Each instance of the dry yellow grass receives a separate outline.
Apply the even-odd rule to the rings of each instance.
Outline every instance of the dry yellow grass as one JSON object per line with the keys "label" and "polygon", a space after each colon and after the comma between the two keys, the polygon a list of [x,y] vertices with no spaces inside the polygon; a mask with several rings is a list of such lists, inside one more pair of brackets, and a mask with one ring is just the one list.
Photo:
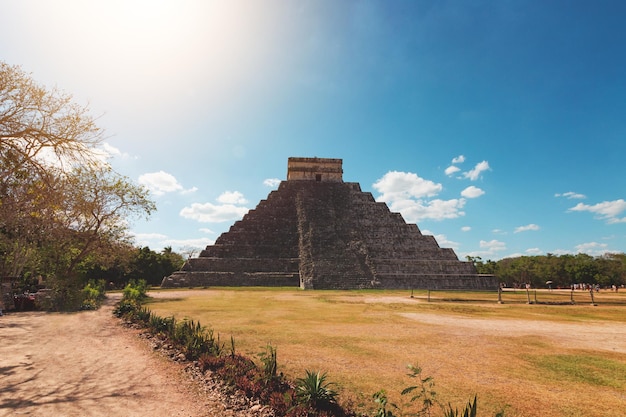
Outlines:
{"label": "dry yellow grass", "polygon": [[[148,307],[161,316],[188,317],[214,329],[228,346],[232,334],[238,351],[254,358],[269,343],[278,349],[278,369],[291,378],[302,377],[306,369],[327,371],[330,379],[338,384],[344,401],[351,401],[361,410],[373,410],[372,393],[384,388],[394,402],[403,402],[398,392],[415,382],[406,377],[408,363],[419,363],[425,375],[433,376],[440,401],[461,407],[474,395],[478,395],[479,415],[490,416],[505,408],[506,416],[573,416],[626,416],[626,294],[598,293],[596,307],[587,303],[573,306],[531,305],[520,303],[497,304],[492,294],[486,298],[490,301],[427,302],[425,292],[416,293],[413,299],[407,291],[301,291],[297,289],[218,289],[178,291],[155,291]],[[456,293],[448,297],[439,292],[440,298],[458,298],[464,295]]]}

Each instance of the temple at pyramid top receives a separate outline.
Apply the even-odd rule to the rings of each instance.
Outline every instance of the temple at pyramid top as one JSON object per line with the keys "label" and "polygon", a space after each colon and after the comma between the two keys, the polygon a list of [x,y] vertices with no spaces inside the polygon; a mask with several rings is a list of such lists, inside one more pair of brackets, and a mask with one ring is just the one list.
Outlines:
{"label": "temple at pyramid top", "polygon": [[347,289],[370,288],[437,289],[452,288],[475,289],[496,289],[498,284],[495,277],[478,275],[472,262],[461,262],[451,248],[440,248],[433,236],[423,235],[416,224],[407,224],[400,213],[392,213],[384,202],[376,202],[371,193],[361,191],[360,184],[343,182],[342,159],[292,157],[288,159],[287,179],[240,220],[236,222],[211,245],[207,246],[197,257],[189,259],[180,270],[162,280],[163,287],[214,286],[292,286],[304,289]]}
{"label": "temple at pyramid top", "polygon": [[319,158],[290,157],[288,160],[288,167],[287,180],[305,180],[321,182],[343,182],[342,176],[343,172],[341,159]]}

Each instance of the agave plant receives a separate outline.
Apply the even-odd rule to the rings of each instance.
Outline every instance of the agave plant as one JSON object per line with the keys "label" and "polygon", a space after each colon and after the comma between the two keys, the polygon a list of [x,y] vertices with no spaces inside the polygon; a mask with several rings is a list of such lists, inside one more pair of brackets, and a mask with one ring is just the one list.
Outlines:
{"label": "agave plant", "polygon": [[338,393],[329,387],[335,384],[331,382],[327,382],[327,374],[323,373],[306,370],[306,376],[297,380],[296,390],[296,394],[299,401],[304,404],[308,404],[317,409],[323,409],[328,408],[335,403],[336,405]]}

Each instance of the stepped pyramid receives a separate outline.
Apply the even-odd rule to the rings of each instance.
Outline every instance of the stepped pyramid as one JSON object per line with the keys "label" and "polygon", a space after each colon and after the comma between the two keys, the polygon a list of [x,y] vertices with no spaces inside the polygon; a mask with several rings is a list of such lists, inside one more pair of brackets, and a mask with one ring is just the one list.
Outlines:
{"label": "stepped pyramid", "polygon": [[353,289],[370,288],[427,289],[496,289],[498,283],[493,276],[479,276],[471,262],[460,262],[452,249],[440,248],[433,236],[423,235],[415,224],[407,224],[399,213],[392,213],[385,203],[375,201],[371,193],[361,191],[359,183],[343,183],[342,160],[321,158],[289,158],[287,180],[281,182],[277,190],[273,191],[253,209],[195,258],[189,259],[181,269],[163,280],[162,287],[203,286],[298,286],[304,289]]}

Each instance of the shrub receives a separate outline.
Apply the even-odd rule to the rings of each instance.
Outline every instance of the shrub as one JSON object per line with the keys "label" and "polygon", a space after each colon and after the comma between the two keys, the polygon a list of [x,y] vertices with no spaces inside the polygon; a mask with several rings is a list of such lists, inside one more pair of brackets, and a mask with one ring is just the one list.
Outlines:
{"label": "shrub", "polygon": [[46,295],[37,299],[37,307],[47,311],[75,311],[80,310],[84,300],[82,283],[76,278],[70,278],[60,279],[54,276],[47,277],[47,288]]}
{"label": "shrub", "polygon": [[336,404],[338,393],[329,387],[335,384],[326,381],[328,374],[306,370],[306,376],[297,380],[296,390],[297,398],[301,403],[312,406],[313,408],[322,410],[331,408],[332,405]]}
{"label": "shrub", "polygon": [[105,298],[105,284],[104,280],[90,280],[85,286],[82,290],[82,301],[80,309],[83,310],[94,310],[99,308],[102,302]]}
{"label": "shrub", "polygon": [[176,319],[172,316],[165,318],[159,316],[153,313],[149,313],[149,318],[147,324],[150,331],[155,334],[162,334],[166,336],[172,337],[174,333],[173,329],[174,329],[176,325]]}
{"label": "shrub", "polygon": [[190,321],[185,319],[174,327],[173,332],[171,336],[173,341],[181,346],[188,360],[193,360],[198,359],[201,355],[208,354],[215,356],[220,356],[223,350],[223,346],[220,342],[219,337],[215,338],[213,329],[207,329],[198,322]]}
{"label": "shrub", "polygon": [[147,285],[146,281],[141,279],[137,281],[132,280],[127,284],[123,290],[123,299],[128,300],[143,301],[147,296]]}
{"label": "shrub", "polygon": [[124,299],[118,303],[114,309],[113,312],[114,315],[119,318],[126,317],[128,318],[132,314],[139,308],[139,304],[134,300],[126,300]]}

